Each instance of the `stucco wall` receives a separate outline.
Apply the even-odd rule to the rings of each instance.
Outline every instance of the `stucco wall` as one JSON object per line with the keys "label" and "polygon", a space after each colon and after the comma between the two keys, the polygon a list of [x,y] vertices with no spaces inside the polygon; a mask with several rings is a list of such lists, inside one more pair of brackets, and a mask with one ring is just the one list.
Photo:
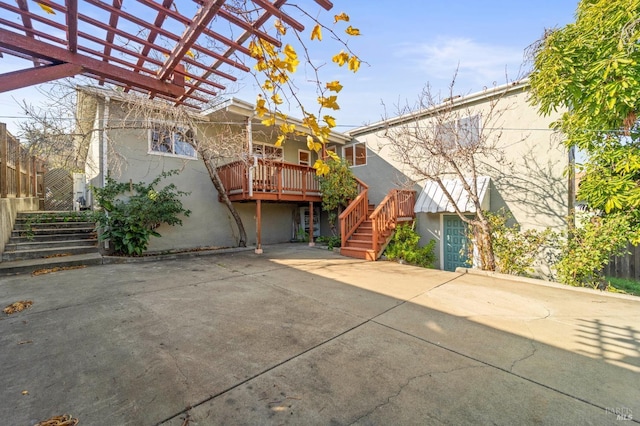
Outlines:
{"label": "stucco wall", "polygon": [[[479,158],[478,164],[479,174],[491,176],[490,201],[490,210],[495,211],[504,208],[510,212],[523,229],[541,229],[548,227],[558,230],[565,228],[569,206],[568,179],[563,173],[568,165],[568,155],[560,135],[549,129],[549,124],[559,118],[559,113],[546,117],[539,116],[536,108],[528,104],[528,93],[520,89],[512,91],[499,100],[498,107],[501,115],[489,123],[485,121],[489,107],[487,99],[478,98],[460,108],[461,116],[480,113],[484,119],[480,125],[502,133],[496,144],[498,155]],[[367,143],[368,148],[384,159],[385,164],[375,160],[363,168],[352,169],[359,176],[376,176],[383,181],[395,173],[403,172],[423,185],[408,169],[397,160],[382,130],[356,134],[356,139]],[[440,214],[418,214],[417,228],[424,239],[420,242],[424,244],[431,238],[436,238],[440,244],[441,227]],[[386,167],[394,171],[382,171]],[[440,255],[440,246],[435,253]],[[425,118],[422,123],[430,123]]]}
{"label": "stucco wall", "polygon": [[[37,197],[30,197],[28,198],[0,198],[0,256],[3,252],[6,244],[10,237],[18,212],[27,211],[37,211],[39,204]],[[2,261],[1,256],[0,257],[0,262]]]}
{"label": "stucco wall", "polygon": [[[188,196],[182,198],[183,205],[193,213],[188,217],[184,217],[182,226],[161,225],[157,230],[162,236],[161,238],[151,238],[148,251],[162,251],[174,249],[205,247],[226,247],[237,246],[239,238],[236,224],[225,205],[218,201],[218,193],[211,181],[203,161],[149,153],[148,131],[144,129],[121,129],[111,128],[107,130],[110,145],[108,155],[109,172],[111,177],[122,182],[150,182],[164,171],[180,170],[179,175],[163,180],[164,184],[174,183],[179,190],[190,192]],[[299,205],[262,202],[262,244],[280,243],[290,241],[293,235],[293,213],[298,211]],[[247,233],[248,245],[256,245],[256,202],[234,203],[240,215]],[[285,161],[297,163],[298,149],[306,146],[289,140],[284,147]],[[116,103],[111,103],[109,120],[114,123],[123,118],[123,114]],[[102,152],[98,147],[101,141],[97,139],[93,141],[91,152]],[[203,129],[209,137],[216,134],[213,123],[210,128]],[[101,176],[97,174],[92,183],[99,185]]]}

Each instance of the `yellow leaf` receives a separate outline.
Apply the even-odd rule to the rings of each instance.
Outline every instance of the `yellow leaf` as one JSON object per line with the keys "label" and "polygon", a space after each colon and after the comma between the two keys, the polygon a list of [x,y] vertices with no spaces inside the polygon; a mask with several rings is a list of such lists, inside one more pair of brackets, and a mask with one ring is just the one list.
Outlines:
{"label": "yellow leaf", "polygon": [[283,101],[279,94],[277,93],[275,93],[271,98],[276,105],[279,105],[283,103]]}
{"label": "yellow leaf", "polygon": [[349,35],[353,36],[357,36],[361,35],[360,32],[360,30],[351,26],[350,26],[344,31]]}
{"label": "yellow leaf", "polygon": [[269,112],[268,111],[268,110],[265,105],[266,105],[266,101],[259,95],[257,100],[255,109],[258,116],[259,117],[263,117],[265,113]]}
{"label": "yellow leaf", "polygon": [[277,147],[280,147],[284,141],[285,139],[285,135],[280,135],[277,139],[275,143],[276,148]]}
{"label": "yellow leaf", "polygon": [[332,96],[326,97],[318,97],[318,103],[323,107],[324,107],[335,110],[341,109],[337,103],[337,96],[333,95]]}
{"label": "yellow leaf", "polygon": [[248,46],[248,48],[250,55],[254,58],[259,58],[263,56],[263,51],[261,46],[253,41],[251,41]]}
{"label": "yellow leaf", "polygon": [[195,55],[193,51],[192,50],[188,50],[186,53],[186,55],[192,58],[195,58]]}
{"label": "yellow leaf", "polygon": [[295,126],[294,124],[290,124],[282,123],[280,126],[280,130],[283,134],[287,134],[295,132]]}
{"label": "yellow leaf", "polygon": [[315,142],[313,148],[313,149],[315,152],[319,152],[322,148],[323,144],[321,143]]}
{"label": "yellow leaf", "polygon": [[319,128],[316,117],[312,114],[308,114],[302,121],[305,126],[310,129],[312,133],[316,134],[318,132]]}
{"label": "yellow leaf", "polygon": [[55,15],[55,12],[49,5],[38,2],[36,2],[40,7],[40,8],[48,14],[51,14]]}
{"label": "yellow leaf", "polygon": [[349,22],[350,18],[349,17],[346,13],[342,12],[341,14],[337,15],[334,16],[334,24],[338,22],[338,21],[342,21]]}
{"label": "yellow leaf", "polygon": [[326,88],[331,91],[333,91],[337,93],[340,92],[343,87],[339,82],[340,81],[334,81],[326,83]]}
{"label": "yellow leaf", "polygon": [[332,151],[326,151],[330,158],[336,161],[340,161],[338,160],[340,159],[336,152]]}
{"label": "yellow leaf", "polygon": [[267,63],[262,59],[258,60],[258,61],[254,67],[257,71],[263,71],[267,69],[268,67]]}
{"label": "yellow leaf", "polygon": [[293,47],[289,44],[287,44],[284,49],[284,54],[285,54],[287,58],[293,59],[297,59],[298,56],[297,53]]}
{"label": "yellow leaf", "polygon": [[313,150],[314,146],[314,144],[313,137],[309,135],[308,137],[307,135],[307,146],[309,150]]}
{"label": "yellow leaf", "polygon": [[274,24],[275,28],[279,31],[280,34],[285,35],[287,30],[284,26],[280,20],[276,20]]}
{"label": "yellow leaf", "polygon": [[316,38],[320,41],[322,40],[322,36],[321,27],[319,24],[316,24],[311,33],[311,40],[313,40]]}
{"label": "yellow leaf", "polygon": [[349,55],[343,51],[342,51],[334,56],[333,55],[332,61],[336,63],[340,66],[343,66],[349,59]]}
{"label": "yellow leaf", "polygon": [[272,91],[274,90],[274,86],[273,84],[270,80],[266,80],[262,86],[263,89],[267,91]]}
{"label": "yellow leaf", "polygon": [[331,128],[335,127],[336,125],[335,118],[331,116],[327,115],[326,114],[323,118],[325,122]]}
{"label": "yellow leaf", "polygon": [[268,127],[273,126],[275,123],[276,122],[275,117],[272,116],[268,118],[261,121],[262,124]]}
{"label": "yellow leaf", "polygon": [[360,66],[360,61],[357,57],[353,56],[349,59],[348,64],[348,69],[354,71],[352,72],[357,72]]}

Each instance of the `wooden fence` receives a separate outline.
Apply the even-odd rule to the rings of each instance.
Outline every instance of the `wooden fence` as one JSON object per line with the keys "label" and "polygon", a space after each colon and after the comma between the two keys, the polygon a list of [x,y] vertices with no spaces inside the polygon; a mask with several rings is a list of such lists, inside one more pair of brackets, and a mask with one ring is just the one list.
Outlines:
{"label": "wooden fence", "polygon": [[44,161],[30,155],[28,151],[8,132],[4,123],[0,123],[0,198],[13,198],[42,197],[43,185]]}
{"label": "wooden fence", "polygon": [[627,249],[629,254],[623,256],[613,257],[603,271],[606,276],[612,277],[633,279],[640,282],[640,246],[635,246],[629,245]]}

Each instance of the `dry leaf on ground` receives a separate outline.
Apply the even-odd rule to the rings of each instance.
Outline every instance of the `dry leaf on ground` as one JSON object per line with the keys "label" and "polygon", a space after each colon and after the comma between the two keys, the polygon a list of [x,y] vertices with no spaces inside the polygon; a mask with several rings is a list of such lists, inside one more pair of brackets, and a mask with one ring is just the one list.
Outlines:
{"label": "dry leaf on ground", "polygon": [[29,300],[25,300],[27,301],[21,301],[15,302],[9,305],[3,309],[3,312],[8,315],[18,312],[19,312],[29,307],[33,304],[33,302]]}
{"label": "dry leaf on ground", "polygon": [[64,415],[56,416],[44,421],[38,423],[34,426],[74,426],[78,424],[80,420],[73,418],[71,415]]}

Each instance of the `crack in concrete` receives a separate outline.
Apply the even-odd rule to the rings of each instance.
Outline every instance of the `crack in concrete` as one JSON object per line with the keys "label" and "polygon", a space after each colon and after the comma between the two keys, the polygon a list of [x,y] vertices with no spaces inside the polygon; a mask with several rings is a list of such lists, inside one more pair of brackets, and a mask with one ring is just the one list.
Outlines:
{"label": "crack in concrete", "polygon": [[407,379],[406,382],[402,383],[397,391],[387,397],[385,401],[377,405],[367,412],[350,423],[350,425],[356,424],[372,414],[376,411],[391,403],[393,399],[399,397],[403,390],[414,381],[426,377],[430,377],[434,375],[448,374],[463,370],[482,368],[488,368],[483,365],[470,366],[458,367],[447,370],[439,371],[433,371],[414,376]]}

